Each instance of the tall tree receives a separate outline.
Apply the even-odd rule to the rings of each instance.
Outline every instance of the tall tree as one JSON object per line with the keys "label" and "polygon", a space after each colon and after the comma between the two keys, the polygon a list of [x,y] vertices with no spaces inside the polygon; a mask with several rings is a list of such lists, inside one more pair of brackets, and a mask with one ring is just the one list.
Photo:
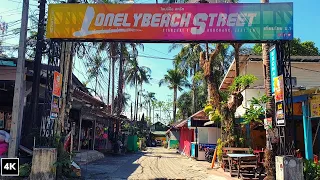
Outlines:
{"label": "tall tree", "polygon": [[97,97],[98,93],[97,95],[98,79],[101,74],[102,76],[102,72],[106,72],[108,70],[106,66],[105,67],[106,60],[101,58],[101,56],[97,55],[89,59],[89,61],[87,63],[87,67],[88,67],[87,71],[88,75],[88,82],[89,82],[93,79],[95,79],[95,85],[94,92]]}
{"label": "tall tree", "polygon": [[146,92],[148,93],[144,94],[145,101],[148,106],[148,113],[147,113],[149,118],[151,119],[151,113],[152,109],[151,108],[152,102],[156,101],[155,94],[154,92]]}
{"label": "tall tree", "polygon": [[[186,43],[188,44],[174,44],[170,46],[169,52],[176,48],[181,46],[182,45],[182,47],[178,55],[176,55],[174,62],[174,64],[184,71],[187,76],[192,77],[200,70],[199,65],[199,55],[201,51],[204,51],[199,43]],[[193,77],[192,79],[192,113],[196,113],[196,107],[197,101],[196,97],[197,92],[196,91],[197,83]]]}
{"label": "tall tree", "polygon": [[177,92],[178,90],[181,91],[183,87],[190,87],[190,86],[184,74],[177,68],[173,69],[171,69],[167,71],[167,74],[165,74],[164,78],[160,80],[159,85],[160,86],[164,85],[162,84],[167,84],[169,88],[169,89],[173,89],[174,93],[173,104],[173,120],[175,123],[176,119],[176,112],[177,102],[176,104],[177,98]]}
{"label": "tall tree", "polygon": [[[301,42],[302,41],[298,38],[294,38],[291,42],[291,46],[290,50],[291,55],[298,56],[316,56],[320,55],[320,53],[319,49],[315,44],[313,41],[309,41]],[[253,46],[253,54],[258,55],[262,55],[262,45],[259,43],[258,43]]]}
{"label": "tall tree", "polygon": [[151,69],[145,66],[140,66],[136,57],[134,57],[128,60],[125,72],[126,82],[130,84],[130,86],[135,87],[135,115],[134,119],[137,120],[137,116],[138,102],[138,85],[142,85],[144,83],[149,83]]}

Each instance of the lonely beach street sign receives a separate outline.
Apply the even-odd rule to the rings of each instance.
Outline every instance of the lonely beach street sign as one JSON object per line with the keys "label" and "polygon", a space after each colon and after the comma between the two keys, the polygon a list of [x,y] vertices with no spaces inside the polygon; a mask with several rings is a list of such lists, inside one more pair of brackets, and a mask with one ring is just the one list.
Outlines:
{"label": "lonely beach street sign", "polygon": [[225,4],[49,4],[47,31],[47,38],[76,39],[100,39],[119,40],[184,41],[209,41],[218,40],[231,41],[242,40],[246,41],[271,40],[293,40],[293,3],[274,3],[262,4],[258,3],[236,4],[227,3]]}

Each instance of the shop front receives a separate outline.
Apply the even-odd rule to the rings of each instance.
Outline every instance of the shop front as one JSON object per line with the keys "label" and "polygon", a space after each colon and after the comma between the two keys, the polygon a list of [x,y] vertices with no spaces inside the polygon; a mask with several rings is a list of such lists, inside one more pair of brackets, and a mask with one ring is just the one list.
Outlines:
{"label": "shop front", "polygon": [[193,142],[191,142],[191,156],[197,159],[198,160],[206,160],[205,157],[205,149],[210,148],[208,149],[213,149],[216,147],[218,138],[220,138],[221,133],[221,129],[217,127],[219,126],[218,125],[213,123],[209,126],[205,126],[205,123],[209,121],[208,117],[206,115],[203,111],[200,111],[188,118],[187,123],[188,128],[194,130],[194,136],[195,138]]}

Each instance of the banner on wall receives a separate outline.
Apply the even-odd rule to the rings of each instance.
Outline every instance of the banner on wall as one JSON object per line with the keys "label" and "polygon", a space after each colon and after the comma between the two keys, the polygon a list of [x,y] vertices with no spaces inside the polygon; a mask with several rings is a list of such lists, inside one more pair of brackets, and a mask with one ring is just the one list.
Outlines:
{"label": "banner on wall", "polygon": [[48,13],[47,38],[80,39],[98,39],[121,40],[160,41],[216,41],[223,40],[227,41],[242,40],[250,41],[259,40],[293,40],[293,3],[269,3],[265,4],[255,3],[220,3],[204,4],[198,3],[196,4],[50,4]]}
{"label": "banner on wall", "polygon": [[59,98],[55,96],[52,96],[51,106],[50,117],[52,119],[56,119],[58,117],[59,111]]}
{"label": "banner on wall", "polygon": [[62,74],[56,71],[54,71],[53,89],[52,94],[53,95],[57,97],[60,97],[61,96],[62,82]]}
{"label": "banner on wall", "polygon": [[273,80],[273,84],[275,92],[274,91],[275,98],[275,102],[284,101],[284,86],[283,75],[282,75],[275,77]]}
{"label": "banner on wall", "polygon": [[311,114],[310,112],[310,117],[314,118],[315,117],[320,117],[320,95],[314,95],[316,96],[312,96],[310,100],[310,108]]}
{"label": "banner on wall", "polygon": [[270,50],[269,54],[270,56],[270,70],[271,90],[272,94],[274,94],[275,90],[274,83],[274,77],[275,79],[278,75],[277,64],[277,55],[276,48],[274,45]]}
{"label": "banner on wall", "polygon": [[276,114],[276,125],[279,126],[284,126],[286,125],[285,120],[285,106],[283,101],[278,101],[280,102],[276,102],[275,104],[276,112],[275,110]]}

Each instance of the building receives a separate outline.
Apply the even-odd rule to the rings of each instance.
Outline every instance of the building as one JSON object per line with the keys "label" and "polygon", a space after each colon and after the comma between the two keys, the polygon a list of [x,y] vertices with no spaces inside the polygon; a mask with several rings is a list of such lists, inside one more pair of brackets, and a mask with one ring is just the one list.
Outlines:
{"label": "building", "polygon": [[[295,134],[294,138],[296,147],[298,149],[304,154],[306,145],[307,140],[310,145],[310,138],[307,132],[311,132],[313,141],[316,142],[312,148],[308,145],[315,153],[320,151],[320,137],[317,131],[319,125],[318,120],[315,119],[311,121],[303,115],[303,102],[308,104],[308,97],[317,93],[316,89],[320,86],[320,81],[318,77],[320,74],[320,56],[291,56],[291,71],[293,90],[294,123],[296,128],[294,130]],[[265,94],[264,84],[263,67],[261,56],[249,55],[240,55],[240,75],[251,74],[257,77],[258,79],[254,84],[242,93],[244,99],[241,107],[238,107],[235,116],[240,119],[245,112],[245,107],[249,107],[252,97],[258,97]],[[256,129],[251,129],[250,133],[251,145],[252,148],[265,148],[265,131],[262,127]],[[233,61],[228,70],[220,86],[220,90],[227,90],[232,83],[235,77],[235,61]],[[309,123],[313,124],[309,129],[305,126]]]}
{"label": "building", "polygon": [[[108,150],[112,149],[111,143],[116,140],[113,139],[115,130],[116,121],[121,121],[124,119],[110,114],[110,107],[98,98],[91,95],[87,88],[80,82],[76,76],[72,75],[71,102],[70,106],[69,119],[65,124],[65,131],[69,132],[73,129],[73,141],[72,145],[74,151],[87,150]],[[42,64],[41,67],[41,74],[39,95],[38,114],[37,122],[33,123],[30,119],[31,111],[31,97],[33,78],[33,61],[27,59],[25,64],[26,68],[26,86],[24,114],[22,129],[21,144],[30,149],[34,147],[52,146],[52,142],[48,141],[48,139],[53,140],[54,130],[54,120],[50,118],[50,110],[52,93],[49,87],[53,80],[46,76],[54,71],[59,71],[59,67]],[[3,122],[3,126],[1,126],[1,118],[0,121],[0,129],[4,129],[10,131],[11,114],[12,110],[16,70],[16,63],[17,59],[13,58],[0,58],[0,113],[4,113],[6,117]]]}

